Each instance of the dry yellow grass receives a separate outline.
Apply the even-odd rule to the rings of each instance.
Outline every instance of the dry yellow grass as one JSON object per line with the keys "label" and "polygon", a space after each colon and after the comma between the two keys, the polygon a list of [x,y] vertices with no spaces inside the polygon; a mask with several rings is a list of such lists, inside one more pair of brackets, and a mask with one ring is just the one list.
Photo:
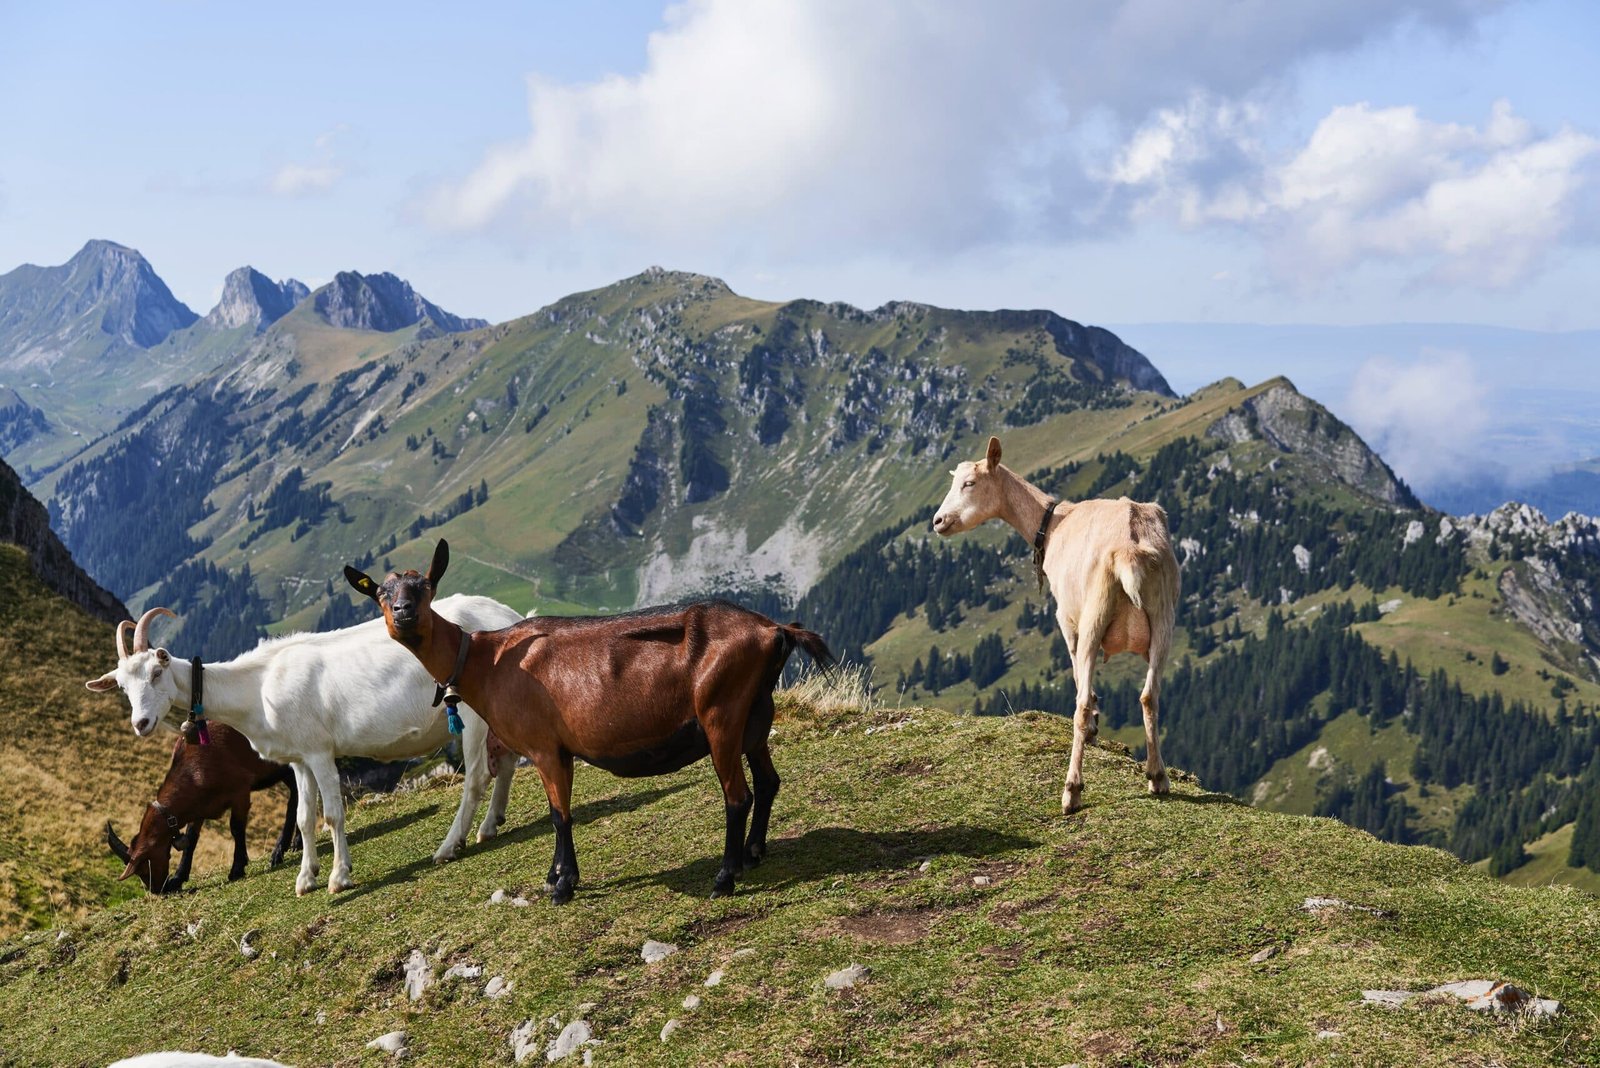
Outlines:
{"label": "dry yellow grass", "polygon": [[[0,544],[0,671],[6,682],[0,689],[0,937],[30,926],[51,925],[140,890],[136,883],[117,884],[121,868],[104,847],[100,828],[110,818],[125,838],[133,833],[170,762],[171,733],[140,740],[130,732],[125,698],[90,693],[82,684],[115,664],[113,630],[39,584],[22,549]],[[257,798],[259,814],[252,821],[251,852],[266,852],[275,836],[284,796],[281,788]],[[223,824],[208,825],[194,863],[197,873],[225,867],[232,853]]]}

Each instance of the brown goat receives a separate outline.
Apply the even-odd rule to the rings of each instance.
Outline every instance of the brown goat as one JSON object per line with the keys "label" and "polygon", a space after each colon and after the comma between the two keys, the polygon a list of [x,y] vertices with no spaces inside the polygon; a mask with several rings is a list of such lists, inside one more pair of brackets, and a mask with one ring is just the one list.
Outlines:
{"label": "brown goat", "polygon": [[[295,823],[299,795],[290,766],[261,759],[243,734],[221,723],[212,723],[209,727],[210,745],[193,744],[180,737],[175,744],[171,764],[153,802],[145,808],[141,825],[129,846],[120,841],[109,820],[105,826],[106,842],[113,853],[127,865],[119,879],[137,875],[151,893],[171,893],[181,889],[188,877],[202,822],[229,812],[234,851],[229,881],[243,877],[248,860],[245,835],[253,793],[284,782],[290,789],[283,826],[271,857],[271,867],[278,867],[286,850],[299,847]],[[178,870],[169,877],[170,851],[175,844],[182,850]]]}
{"label": "brown goat", "polygon": [[[725,601],[708,601],[599,617],[534,617],[500,630],[466,633],[431,609],[432,598],[449,562],[448,544],[440,540],[426,577],[413,570],[389,574],[381,585],[352,567],[344,571],[351,585],[380,604],[391,637],[411,650],[451,696],[471,704],[505,746],[531,760],[546,787],[555,831],[555,849],[546,883],[554,903],[569,901],[579,877],[572,837],[570,799],[574,756],[625,778],[665,774],[710,754],[725,796],[726,835],[722,864],[713,884],[713,897],[732,893],[736,875],[765,856],[768,821],[780,781],[769,752],[768,735],[774,712],[772,690],[796,645],[825,668],[834,661],[821,637],[796,625],[783,625]],[[747,756],[755,786],[748,840],[744,826],[753,800],[739,757]]]}

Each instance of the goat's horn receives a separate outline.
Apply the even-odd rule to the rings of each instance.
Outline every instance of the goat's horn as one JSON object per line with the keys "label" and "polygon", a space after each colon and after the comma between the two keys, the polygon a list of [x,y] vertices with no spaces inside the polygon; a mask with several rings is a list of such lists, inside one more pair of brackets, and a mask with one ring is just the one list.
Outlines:
{"label": "goat's horn", "polygon": [[134,653],[146,651],[150,648],[148,634],[149,626],[156,616],[163,615],[176,618],[176,614],[166,607],[155,607],[146,611],[138,622],[135,628],[133,642],[133,649]]}
{"label": "goat's horn", "polygon": [[126,643],[126,631],[136,626],[132,620],[123,620],[118,625],[116,632],[116,644],[119,661],[127,659],[129,655]]}
{"label": "goat's horn", "polygon": [[105,825],[104,832],[107,845],[115,856],[126,864],[130,861],[131,857],[129,849],[114,832],[111,822],[107,820]]}

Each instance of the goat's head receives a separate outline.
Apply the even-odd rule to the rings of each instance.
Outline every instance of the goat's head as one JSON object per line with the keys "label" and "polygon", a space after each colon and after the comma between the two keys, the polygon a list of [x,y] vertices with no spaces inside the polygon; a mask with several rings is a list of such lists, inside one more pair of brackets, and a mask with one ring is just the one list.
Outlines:
{"label": "goat's head", "polygon": [[438,543],[427,574],[423,575],[414,570],[389,573],[381,584],[350,565],[344,568],[345,577],[353,588],[376,601],[382,611],[390,636],[413,650],[423,647],[431,636],[432,618],[431,601],[449,563],[448,543],[442,538]]}
{"label": "goat's head", "polygon": [[1004,490],[997,475],[1000,469],[1001,447],[998,437],[990,437],[985,458],[981,460],[962,462],[953,470],[951,487],[933,519],[933,530],[942,536],[949,536],[967,531],[1000,514],[1004,504]]}
{"label": "goat's head", "polygon": [[[151,622],[160,614],[176,618],[175,613],[164,607],[155,607],[146,611],[138,622],[124,621],[118,625],[115,641],[118,658],[116,669],[86,683],[88,689],[98,692],[108,692],[119,687],[128,695],[131,706],[130,722],[136,734],[142,737],[153,732],[167,711],[181,701],[170,667],[172,658],[165,648],[150,649],[148,633]],[[133,629],[133,650],[127,650],[124,636],[129,627]]]}
{"label": "goat's head", "polygon": [[164,814],[153,806],[147,806],[140,828],[130,844],[124,844],[116,834],[110,822],[106,822],[104,831],[107,844],[113,854],[126,863],[125,869],[119,877],[119,881],[136,875],[151,893],[163,893],[168,878],[171,848],[184,846],[183,834],[167,825]]}

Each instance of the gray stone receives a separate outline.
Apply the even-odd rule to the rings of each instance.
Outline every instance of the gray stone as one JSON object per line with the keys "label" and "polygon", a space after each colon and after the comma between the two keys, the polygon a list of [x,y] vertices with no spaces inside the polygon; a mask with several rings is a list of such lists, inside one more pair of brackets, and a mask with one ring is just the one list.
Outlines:
{"label": "gray stone", "polygon": [[260,933],[258,929],[249,929],[239,940],[239,951],[246,960],[252,959],[258,955],[259,951],[252,943],[254,939],[258,937]]}
{"label": "gray stone", "polygon": [[1268,946],[1254,954],[1249,959],[1251,963],[1262,963],[1270,959],[1278,953],[1277,946]]}
{"label": "gray stone", "polygon": [[708,988],[718,986],[722,982],[726,972],[720,968],[713,971],[704,981],[704,986]]}
{"label": "gray stone", "polygon": [[482,966],[459,963],[444,971],[443,979],[459,978],[464,979],[475,979],[481,977],[484,970]]}
{"label": "gray stone", "polygon": [[420,949],[412,949],[405,966],[405,990],[410,1001],[418,1001],[430,986],[434,984],[433,970],[426,957]]}
{"label": "gray stone", "polygon": [[489,980],[484,989],[484,996],[493,999],[503,998],[511,993],[514,987],[514,982],[506,979],[500,975],[496,975]]}
{"label": "gray stone", "polygon": [[641,951],[641,956],[645,963],[653,964],[677,952],[679,948],[677,945],[653,940],[646,940],[643,945]]}
{"label": "gray stone", "polygon": [[682,1008],[689,1011],[697,1009],[702,1003],[700,996],[694,994],[690,994],[682,1001]]}
{"label": "gray stone", "polygon": [[379,1050],[388,1053],[392,1056],[398,1058],[404,1057],[408,1053],[406,1044],[407,1032],[403,1030],[396,1030],[384,1034],[366,1044],[366,1048]]}
{"label": "gray stone", "polygon": [[735,959],[740,959],[752,956],[757,952],[753,947],[745,947],[735,951],[731,956]]}
{"label": "gray stone", "polygon": [[681,1026],[680,1022],[677,1018],[672,1018],[667,1021],[660,1033],[660,1039],[664,1042]]}
{"label": "gray stone", "polygon": [[515,1062],[519,1064],[540,1052],[540,1046],[537,1040],[537,1035],[540,1028],[538,1021],[530,1018],[513,1030],[509,1038],[509,1044],[512,1049]]}
{"label": "gray stone", "polygon": [[1363,990],[1362,995],[1364,1003],[1391,1009],[1397,1009],[1416,996],[1414,992],[1399,990]]}
{"label": "gray stone", "polygon": [[1454,982],[1433,988],[1426,992],[1426,996],[1453,996],[1461,1000],[1470,1010],[1490,1012],[1517,1013],[1539,1016],[1553,1016],[1561,1012],[1561,1004],[1558,1000],[1538,998],[1516,986],[1500,981],[1480,979]]}
{"label": "gray stone", "polygon": [[851,988],[870,974],[870,969],[855,963],[852,963],[846,967],[831,973],[824,978],[823,982],[825,987],[829,989],[844,989]]}
{"label": "gray stone", "polygon": [[558,1037],[550,1043],[546,1050],[547,1062],[555,1062],[571,1056],[592,1040],[592,1032],[589,1024],[583,1020],[575,1020],[564,1027]]}
{"label": "gray stone", "polygon": [[592,1002],[586,1002],[578,1005],[576,1011],[580,1017],[585,1016],[592,1012],[598,1007],[598,1003]]}
{"label": "gray stone", "polygon": [[489,903],[494,904],[500,904],[505,902],[508,898],[507,892],[503,889],[497,889],[491,895],[489,899]]}
{"label": "gray stone", "polygon": [[1387,918],[1394,915],[1391,911],[1371,906],[1353,903],[1336,897],[1322,896],[1307,897],[1301,907],[1305,911],[1316,913],[1324,911],[1352,911],[1365,913],[1380,917]]}

